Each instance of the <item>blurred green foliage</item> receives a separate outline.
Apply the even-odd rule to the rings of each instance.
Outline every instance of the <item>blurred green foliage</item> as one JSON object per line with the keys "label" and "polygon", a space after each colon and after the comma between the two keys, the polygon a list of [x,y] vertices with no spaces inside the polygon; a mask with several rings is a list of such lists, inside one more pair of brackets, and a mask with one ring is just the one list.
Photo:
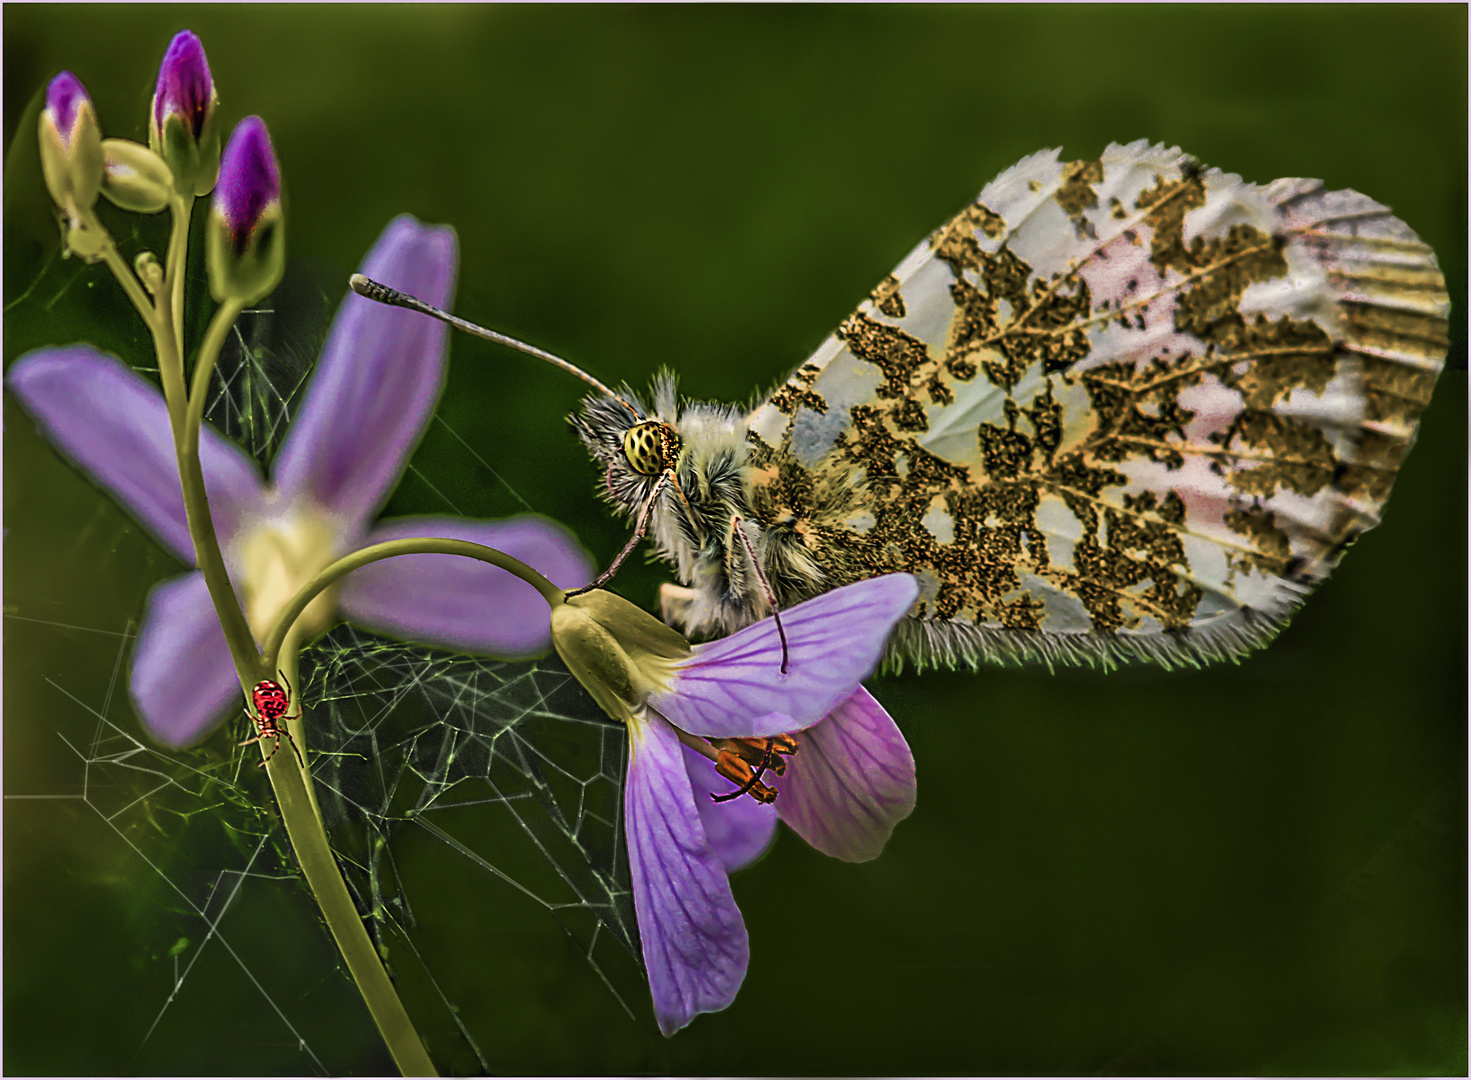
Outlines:
{"label": "blurred green foliage", "polygon": [[[1254,180],[1311,175],[1387,202],[1439,252],[1453,298],[1466,296],[1466,8],[1459,6],[733,7],[5,6],[5,362],[36,346],[85,339],[146,364],[145,339],[104,270],[60,261],[26,109],[57,70],[73,70],[91,91],[106,134],[142,139],[157,64],[172,33],[189,26],[205,41],[227,129],[249,112],[268,122],[287,186],[291,352],[309,363],[355,263],[395,213],[455,225],[462,245],[458,310],[635,386],[667,363],[691,396],[740,402],[781,380],[914,244],[1020,156],[1053,144],[1078,157],[1142,135]],[[751,972],[734,1007],[664,1041],[645,1012],[631,1021],[558,926],[513,889],[487,902],[446,878],[421,947],[493,1069],[508,1073],[1175,1073],[1464,1074],[1466,1063],[1465,309],[1452,318],[1452,360],[1386,516],[1273,647],[1239,666],[1188,673],[991,671],[882,680],[874,686],[910,738],[920,768],[920,805],[875,864],[826,861],[789,835],[734,885],[752,936]],[[260,990],[105,820],[70,747],[95,726],[89,707],[134,732],[121,637],[153,584],[183,570],[92,485],[58,458],[8,395],[5,406],[5,1062],[9,1073],[267,1073],[311,1070],[275,1010],[289,1017],[332,1073],[390,1068],[303,892],[288,881],[251,879],[221,925]],[[594,497],[597,475],[560,420],[581,395],[576,382],[527,358],[459,337],[442,406],[387,512],[513,513],[527,505],[570,524],[602,560],[627,537]],[[231,866],[204,821],[169,811],[151,820],[190,866]],[[162,244],[160,224],[111,215],[126,252]],[[651,605],[663,569],[639,563],[619,576],[623,593]],[[142,1040],[173,989],[184,936],[200,957],[146,1045]],[[420,855],[418,836],[395,854],[406,874]]]}

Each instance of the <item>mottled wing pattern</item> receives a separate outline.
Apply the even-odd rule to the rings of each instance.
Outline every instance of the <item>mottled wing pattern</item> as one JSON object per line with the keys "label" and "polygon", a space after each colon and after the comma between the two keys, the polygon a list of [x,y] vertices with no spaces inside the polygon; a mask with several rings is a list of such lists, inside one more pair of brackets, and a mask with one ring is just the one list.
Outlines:
{"label": "mottled wing pattern", "polygon": [[1140,143],[1109,147],[1098,161],[1059,162],[1057,151],[1038,153],[1003,173],[965,210],[916,248],[794,376],[749,417],[755,517],[765,529],[789,529],[834,586],[893,570],[916,573],[923,590],[890,655],[927,665],[1027,659],[1104,663],[1131,658],[1190,664],[1239,653],[1267,641],[1358,535],[1376,523],[1443,363],[1449,302],[1432,251],[1384,207],[1352,191],[1329,192],[1314,180],[1279,180],[1263,188],[1200,165],[1178,150]]}

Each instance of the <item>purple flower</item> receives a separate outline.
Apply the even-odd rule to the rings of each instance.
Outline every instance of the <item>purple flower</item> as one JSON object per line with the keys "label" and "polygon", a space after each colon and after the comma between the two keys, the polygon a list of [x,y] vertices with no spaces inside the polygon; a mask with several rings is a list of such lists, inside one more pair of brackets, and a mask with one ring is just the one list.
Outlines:
{"label": "purple flower", "polygon": [[[787,673],[781,674],[781,644],[770,618],[724,639],[691,649],[665,627],[608,594],[577,609],[580,596],[553,611],[553,640],[569,666],[609,713],[629,724],[630,761],[625,791],[625,820],[642,948],[660,1029],[668,1036],[698,1015],[729,1006],[744,979],[749,953],[746,931],[727,876],[760,854],[770,841],[778,815],[818,850],[849,860],[871,859],[914,805],[915,767],[906,743],[887,714],[858,683],[877,666],[891,629],[916,600],[918,584],[909,575],[888,575],[829,592],[781,613],[789,644]],[[757,801],[723,801],[743,778]],[[768,785],[753,773],[751,765],[779,774]],[[773,747],[792,754],[789,761],[773,759]]]}
{"label": "purple flower", "polygon": [[95,204],[101,186],[104,168],[100,129],[92,103],[80,80],[65,70],[53,78],[47,86],[44,106],[39,119],[40,154],[44,178],[49,192],[71,225],[75,227],[81,214]]}
{"label": "purple flower", "polygon": [[238,123],[224,152],[219,171],[219,181],[212,198],[206,242],[206,258],[212,292],[218,301],[232,296],[249,305],[264,297],[279,281],[284,269],[284,222],[279,169],[265,124],[259,117],[251,116]]}
{"label": "purple flower", "polygon": [[171,166],[179,192],[189,195],[205,195],[213,188],[219,167],[219,139],[214,122],[218,99],[202,43],[192,31],[184,30],[173,38],[161,63],[150,115],[149,145]]}
{"label": "purple flower", "polygon": [[[416,535],[465,539],[498,548],[529,563],[563,588],[583,584],[594,570],[586,555],[562,527],[530,515],[498,522],[426,517],[369,524],[403,470],[442,392],[446,330],[440,323],[349,295],[339,310],[314,376],[267,484],[244,453],[206,426],[200,433],[200,455],[215,526],[233,581],[258,640],[299,587],[335,558],[380,540]],[[170,551],[189,564],[194,562],[166,409],[158,390],[122,364],[83,345],[24,356],[10,371],[9,385],[64,453],[109,490]],[[544,651],[548,643],[545,602],[528,585],[487,564],[452,556],[412,555],[378,562],[353,572],[313,602],[297,625],[306,638],[324,630],[338,614],[371,630],[471,651],[523,656]],[[140,717],[159,741],[176,746],[196,742],[219,722],[241,691],[201,573],[194,572],[161,584],[150,595],[132,663],[131,692]],[[391,223],[362,264],[362,272],[443,305],[450,302],[456,259],[454,234],[402,217]]]}

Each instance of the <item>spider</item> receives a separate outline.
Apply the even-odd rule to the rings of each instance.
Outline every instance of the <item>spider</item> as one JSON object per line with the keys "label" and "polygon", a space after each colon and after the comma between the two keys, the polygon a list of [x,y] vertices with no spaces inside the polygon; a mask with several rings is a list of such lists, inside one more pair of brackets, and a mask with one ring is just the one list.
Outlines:
{"label": "spider", "polygon": [[270,753],[260,762],[258,767],[264,767],[279,749],[280,736],[284,733],[303,768],[304,763],[291,735],[279,727],[279,721],[299,718],[300,712],[292,716],[286,715],[290,702],[290,685],[283,673],[278,672],[286,689],[272,680],[262,680],[251,690],[251,699],[256,712],[252,718],[258,735],[237,745],[244,746],[259,742],[266,738],[274,738],[274,744]]}

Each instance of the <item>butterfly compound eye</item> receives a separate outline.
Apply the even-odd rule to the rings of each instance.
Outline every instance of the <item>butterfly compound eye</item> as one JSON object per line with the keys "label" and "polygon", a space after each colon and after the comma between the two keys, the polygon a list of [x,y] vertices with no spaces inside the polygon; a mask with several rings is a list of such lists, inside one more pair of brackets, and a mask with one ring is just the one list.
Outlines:
{"label": "butterfly compound eye", "polygon": [[655,421],[646,421],[632,427],[624,434],[623,447],[624,454],[634,471],[642,475],[656,476],[673,466],[678,448],[678,441],[673,431],[665,424]]}

